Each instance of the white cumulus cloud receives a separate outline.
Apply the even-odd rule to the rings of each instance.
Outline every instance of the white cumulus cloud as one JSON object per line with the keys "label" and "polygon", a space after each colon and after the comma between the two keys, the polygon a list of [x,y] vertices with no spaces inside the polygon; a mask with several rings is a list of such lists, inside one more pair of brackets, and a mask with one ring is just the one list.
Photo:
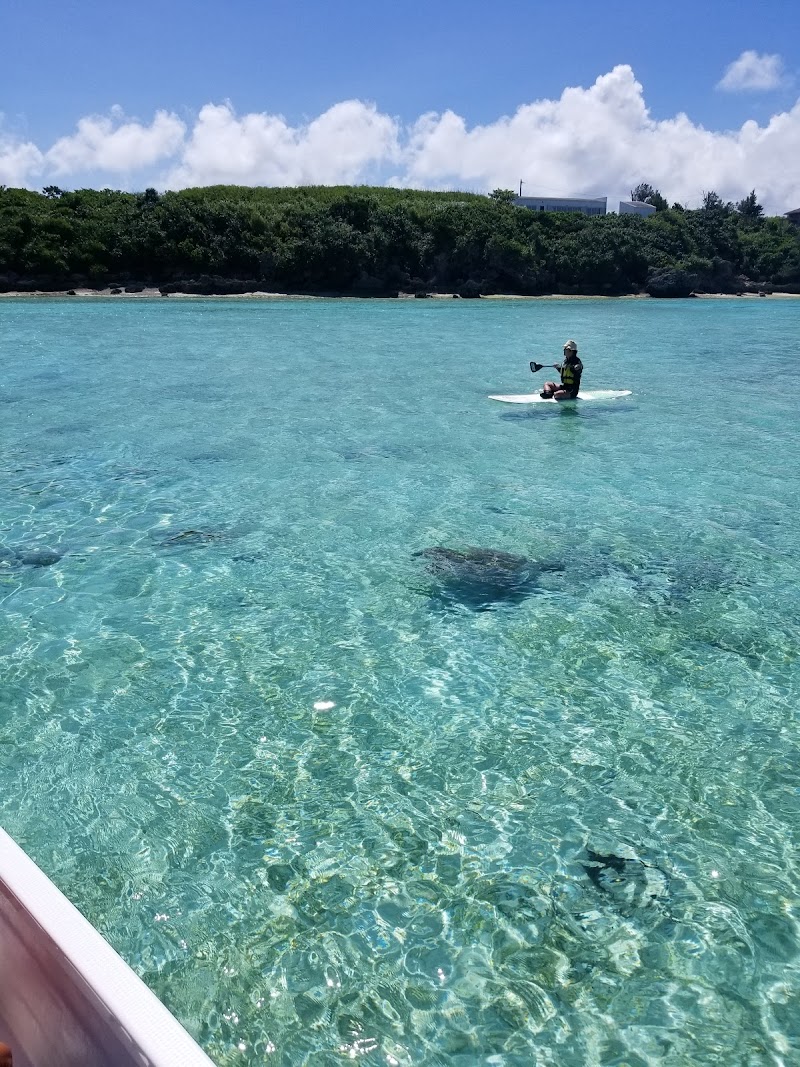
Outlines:
{"label": "white cumulus cloud", "polygon": [[6,185],[12,187],[23,187],[28,185],[32,182],[33,178],[42,172],[44,163],[44,158],[38,147],[31,142],[27,142],[0,136],[0,185]]}
{"label": "white cumulus cloud", "polygon": [[727,91],[765,91],[779,87],[783,79],[783,61],[779,54],[760,54],[753,50],[746,50],[727,67],[717,87]]}
{"label": "white cumulus cloud", "polygon": [[406,126],[367,101],[341,101],[310,121],[295,124],[269,111],[238,114],[231,103],[208,103],[187,124],[169,111],[159,111],[149,123],[126,117],[118,108],[106,116],[82,117],[74,132],[46,149],[27,140],[0,137],[0,183],[44,185],[67,177],[71,185],[124,182],[128,188],[173,188],[214,184],[277,185],[365,183],[488,191],[496,187],[515,188],[521,178],[529,195],[608,195],[612,207],[642,180],[656,186],[670,200],[698,207],[703,191],[714,190],[725,199],[738,200],[753,188],[767,211],[779,213],[800,204],[800,101],[761,124],[749,119],[738,130],[709,130],[682,113],[666,119],[653,118],[631,66],[619,65],[587,87],[569,86],[558,97],[522,104],[514,114],[474,126],[453,110],[425,114]]}
{"label": "white cumulus cloud", "polygon": [[558,100],[543,100],[520,107],[512,118],[503,117],[491,124],[468,129],[464,119],[449,111],[440,116],[424,115],[411,130],[406,157],[405,184],[438,184],[465,181],[480,186],[513,185],[516,175],[524,179],[532,195],[579,195],[600,193],[630,173],[637,174],[638,161],[631,156],[631,131],[643,132],[650,124],[641,88],[629,66],[618,66],[588,89],[566,88]]}
{"label": "white cumulus cloud", "polygon": [[395,158],[398,153],[398,128],[394,119],[380,113],[375,106],[354,99],[337,104],[306,125],[291,127],[281,116],[255,112],[238,117],[230,104],[208,104],[202,108],[180,161],[165,178],[164,184],[170,187],[224,183],[279,185],[352,183],[362,181],[371,169]]}
{"label": "white cumulus cloud", "polygon": [[800,177],[793,163],[800,152],[800,100],[791,111],[773,116],[765,127],[748,120],[739,130],[719,132],[705,129],[684,114],[658,121],[649,114],[641,85],[628,65],[619,65],[588,88],[567,88],[557,100],[542,100],[520,107],[514,115],[472,129],[454,112],[420,117],[410,132],[404,151],[405,169],[395,177],[410,186],[457,186],[461,183],[477,188],[514,187],[521,178],[529,195],[609,195],[610,205],[643,179],[654,185],[670,200],[698,207],[703,190],[715,190],[725,199],[739,199],[754,187],[764,204],[772,210],[785,211],[789,202],[800,202]]}
{"label": "white cumulus cloud", "polygon": [[119,109],[114,108],[111,117],[91,116],[80,119],[75,133],[57,140],[46,153],[46,161],[53,174],[59,177],[87,171],[99,171],[117,174],[140,170],[170,157],[182,146],[186,126],[175,115],[164,111],[158,111],[150,125],[144,125],[138,121],[125,118]]}

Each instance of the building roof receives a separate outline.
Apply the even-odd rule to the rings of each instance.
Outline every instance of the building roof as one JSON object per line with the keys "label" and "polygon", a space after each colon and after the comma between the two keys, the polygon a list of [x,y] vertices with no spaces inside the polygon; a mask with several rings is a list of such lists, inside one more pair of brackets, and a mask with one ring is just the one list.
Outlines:
{"label": "building roof", "polygon": [[556,201],[563,203],[575,203],[579,204],[588,203],[602,203],[607,202],[608,197],[579,197],[553,196],[539,196],[526,194],[526,196],[516,197],[517,200]]}
{"label": "building roof", "polygon": [[786,212],[785,213],[786,216],[800,215],[800,208],[796,208]]}

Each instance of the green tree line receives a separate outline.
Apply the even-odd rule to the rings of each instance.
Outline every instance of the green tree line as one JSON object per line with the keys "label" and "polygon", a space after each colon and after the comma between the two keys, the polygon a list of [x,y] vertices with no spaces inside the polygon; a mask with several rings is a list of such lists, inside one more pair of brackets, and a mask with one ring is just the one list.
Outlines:
{"label": "green tree line", "polygon": [[753,287],[800,291],[800,231],[782,218],[764,217],[754,191],[735,206],[709,191],[697,211],[669,205],[657,190],[644,183],[632,191],[658,208],[651,217],[535,212],[513,206],[513,193],[499,189],[489,196],[370,187],[300,187],[286,188],[219,186],[162,193],[149,189],[142,193],[84,189],[66,192],[50,185],[41,192],[0,187],[0,290],[158,286],[165,292],[242,292],[264,290],[301,293],[376,294],[454,292],[467,296],[496,293],[535,294],[559,293],[685,295],[692,291],[734,292]]}

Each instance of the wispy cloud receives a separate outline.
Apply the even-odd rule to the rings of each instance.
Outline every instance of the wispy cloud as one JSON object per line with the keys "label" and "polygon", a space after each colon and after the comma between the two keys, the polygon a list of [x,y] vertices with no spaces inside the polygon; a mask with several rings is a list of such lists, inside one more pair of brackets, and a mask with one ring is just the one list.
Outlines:
{"label": "wispy cloud", "polygon": [[783,60],[779,54],[760,54],[752,50],[745,51],[727,67],[724,74],[717,87],[726,91],[766,91],[779,87],[783,81]]}
{"label": "wispy cloud", "polygon": [[408,126],[369,103],[351,99],[337,104],[309,122],[293,125],[280,115],[264,112],[238,114],[231,103],[208,103],[193,120],[183,121],[171,112],[159,111],[149,123],[127,117],[119,111],[80,119],[74,132],[47,148],[0,134],[0,183],[25,185],[104,183],[131,188],[172,188],[219,183],[282,185],[384,182],[416,187],[513,188],[522,177],[530,194],[623,196],[642,179],[658,187],[669,200],[697,206],[704,190],[715,189],[724,199],[738,199],[754,188],[766,210],[780,212],[800,202],[800,101],[762,124],[749,120],[737,131],[713,131],[696,124],[684,113],[661,121],[651,117],[641,85],[628,65],[619,65],[587,87],[567,87],[558,98],[537,100],[485,125],[471,126],[454,111],[424,114]]}

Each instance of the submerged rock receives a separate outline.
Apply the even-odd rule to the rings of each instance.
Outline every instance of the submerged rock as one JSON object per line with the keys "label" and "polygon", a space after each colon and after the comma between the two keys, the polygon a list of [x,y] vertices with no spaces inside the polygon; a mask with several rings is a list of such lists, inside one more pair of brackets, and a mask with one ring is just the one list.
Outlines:
{"label": "submerged rock", "polygon": [[476,886],[474,891],[477,898],[490,904],[509,919],[523,922],[538,921],[546,911],[547,899],[535,885],[528,884],[499,875],[495,877],[490,877]]}
{"label": "submerged rock", "polygon": [[151,468],[123,468],[112,476],[113,480],[118,481],[126,481],[141,482],[152,476],[157,475],[158,471]]}
{"label": "submerged rock", "polygon": [[18,553],[18,558],[23,565],[42,567],[50,566],[60,561],[63,556],[57,551],[45,548],[23,550]]}
{"label": "submerged rock", "polygon": [[28,566],[35,567],[44,567],[53,565],[62,559],[63,554],[48,548],[30,548],[12,549],[5,546],[0,546],[0,565],[8,567]]}
{"label": "submerged rock", "polygon": [[172,548],[187,548],[198,547],[228,539],[225,534],[219,531],[189,529],[178,532],[167,537],[159,542],[159,547]]}
{"label": "submerged rock", "polygon": [[586,851],[589,862],[582,865],[593,885],[600,891],[609,895],[617,905],[635,908],[647,906],[666,896],[668,889],[668,880],[664,871],[633,856],[621,856],[613,853],[605,854],[598,853],[587,847]]}
{"label": "submerged rock", "polygon": [[682,559],[655,559],[633,564],[620,564],[621,569],[633,580],[644,598],[659,602],[669,601],[678,603],[690,601],[699,594],[725,593],[744,583],[729,565],[710,560],[686,558]]}
{"label": "submerged rock", "polygon": [[500,602],[519,603],[532,592],[538,575],[544,570],[560,569],[558,564],[543,565],[523,556],[489,548],[471,547],[459,550],[441,546],[436,546],[414,553],[414,557],[424,559],[427,571],[436,581],[436,592],[441,599],[457,601],[474,610],[482,610]]}
{"label": "submerged rock", "polygon": [[18,564],[18,559],[16,553],[12,550],[3,545],[0,545],[0,566],[10,566]]}

